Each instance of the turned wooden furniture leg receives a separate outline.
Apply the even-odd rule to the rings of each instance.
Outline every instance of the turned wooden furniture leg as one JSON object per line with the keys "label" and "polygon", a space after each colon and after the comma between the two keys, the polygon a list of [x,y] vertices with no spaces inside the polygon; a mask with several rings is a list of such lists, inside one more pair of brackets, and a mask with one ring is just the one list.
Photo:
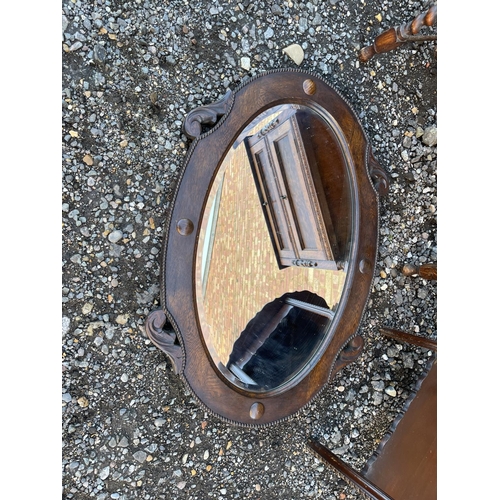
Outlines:
{"label": "turned wooden furniture leg", "polygon": [[437,342],[433,340],[422,337],[399,330],[390,328],[380,328],[380,333],[386,336],[394,339],[401,342],[405,342],[434,351],[437,351]]}
{"label": "turned wooden furniture leg", "polygon": [[389,52],[403,44],[411,41],[418,42],[438,39],[436,35],[417,35],[423,26],[430,26],[434,25],[437,19],[437,6],[433,5],[427,12],[421,14],[411,21],[396,28],[391,28],[385,31],[377,37],[372,45],[362,48],[358,59],[362,62],[367,62],[376,54]]}
{"label": "turned wooden furniture leg", "polygon": [[417,266],[410,264],[406,264],[403,266],[402,273],[405,276],[413,276],[417,275],[427,280],[437,280],[437,263],[428,263]]}

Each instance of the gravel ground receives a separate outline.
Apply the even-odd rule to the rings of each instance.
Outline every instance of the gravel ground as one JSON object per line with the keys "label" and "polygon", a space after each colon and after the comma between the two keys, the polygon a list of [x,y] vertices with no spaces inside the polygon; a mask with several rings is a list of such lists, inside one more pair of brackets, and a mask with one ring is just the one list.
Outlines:
{"label": "gravel ground", "polygon": [[[384,29],[401,24],[427,8],[425,2],[342,0],[299,2],[250,1],[70,0],[62,1],[62,315],[62,494],[64,499],[297,499],[301,498],[360,499],[358,492],[306,450],[306,437],[315,435],[357,469],[363,467],[416,384],[430,353],[382,338],[377,331],[384,324],[436,339],[436,283],[401,275],[403,263],[437,262],[437,118],[436,95],[437,51],[435,43],[411,44],[364,64],[357,61],[358,51]],[[287,421],[261,430],[227,425],[198,406],[173,373],[169,361],[144,335],[144,321],[149,312],[159,306],[159,257],[162,241],[162,228],[190,141],[181,132],[182,119],[191,109],[217,100],[247,78],[278,67],[298,67],[282,50],[294,42],[301,45],[306,56],[299,68],[324,76],[351,102],[370,140],[376,157],[392,178],[390,192],[381,202],[379,259],[372,294],[359,330],[367,343],[359,360],[344,369],[314,402]]]}

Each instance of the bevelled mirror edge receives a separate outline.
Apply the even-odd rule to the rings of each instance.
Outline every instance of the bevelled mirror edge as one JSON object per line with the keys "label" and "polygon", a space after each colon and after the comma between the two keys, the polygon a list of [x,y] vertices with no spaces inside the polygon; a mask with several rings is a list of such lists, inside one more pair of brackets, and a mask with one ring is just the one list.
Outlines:
{"label": "bevelled mirror edge", "polygon": [[[345,278],[348,256],[338,253],[339,248],[350,248],[350,241],[342,241],[342,233],[332,234],[346,225],[350,235],[352,223],[351,179],[353,175],[350,157],[346,147],[341,147],[333,122],[327,135],[319,133],[317,120],[321,118],[313,109],[295,104],[283,104],[266,109],[244,129],[251,135],[240,134],[219,167],[206,204],[200,233],[197,239],[197,311],[207,349],[220,372],[233,383],[248,391],[266,390],[266,397],[280,393],[299,381],[309,371],[301,369],[314,364],[321,346],[335,327],[334,314],[338,307]],[[243,365],[255,365],[257,359],[265,359],[264,339],[276,350],[282,345],[276,340],[277,330],[254,325],[271,320],[280,308],[283,319],[295,316],[298,323],[308,315],[311,326],[318,323],[323,310],[305,313],[306,303],[296,303],[301,289],[317,292],[326,298],[323,302],[329,320],[322,326],[324,339],[316,334],[317,345],[313,345],[314,328],[310,327],[308,342],[297,339],[291,344],[292,332],[288,324],[287,342],[291,350],[300,351],[300,363],[297,355],[292,371],[282,378],[264,367],[256,374],[260,383],[242,371]],[[217,294],[207,292],[205,280],[213,252],[220,255],[223,261],[214,262],[215,269],[232,269],[237,276],[240,268],[265,283],[274,283],[273,293],[241,287],[236,278],[225,291],[217,282]],[[280,210],[291,210],[288,219],[293,228],[291,236],[299,239],[288,249],[279,247],[276,241],[277,233],[284,237],[285,228],[276,231],[274,226],[279,220],[272,209],[267,186],[276,175],[281,179],[274,189],[281,189],[287,196],[275,196]],[[205,318],[205,304],[219,301],[218,311],[225,307],[220,296],[231,294],[230,301],[239,296],[262,295],[261,300],[232,311],[231,320],[216,327],[217,317]],[[332,149],[337,149],[337,156],[342,156],[334,184],[338,185],[321,204],[321,195],[333,189],[330,180],[320,175],[319,164],[325,169],[325,158],[317,158],[317,152],[329,149],[329,162],[335,156]],[[223,240],[227,233],[237,235],[240,225],[247,222],[251,225],[250,239],[239,241],[235,237],[234,248],[228,255],[227,244],[218,244],[211,227],[216,226]],[[239,317],[238,338],[230,340],[231,334],[213,337],[207,331],[229,332],[233,329]],[[321,140],[309,144],[301,128],[306,127],[311,136],[321,134]],[[342,206],[337,203],[330,214],[329,199],[346,197],[346,189],[348,195]],[[225,191],[231,192],[230,203],[220,202],[220,193],[223,186]],[[338,214],[333,226],[327,231],[323,221]],[[335,255],[331,252],[328,236],[332,236],[336,250]],[[294,281],[291,289],[282,281],[285,276]],[[253,344],[262,346],[249,359]],[[299,240],[306,243],[307,250],[300,250]],[[273,245],[266,243],[266,228]],[[293,188],[288,190],[287,175],[295,179],[289,179]],[[304,276],[310,276],[313,269],[313,280],[304,280]],[[275,351],[272,362],[277,365],[278,359]],[[300,254],[290,255],[293,246]],[[289,151],[279,152],[284,143]],[[347,223],[340,224],[342,212]],[[265,174],[266,168],[272,169],[275,173]],[[271,314],[274,302],[279,307]],[[255,180],[256,190],[250,188]],[[313,298],[304,296],[307,303]],[[301,216],[295,221],[296,211]],[[294,301],[297,309],[289,305]],[[246,314],[243,310],[253,306]],[[253,256],[260,255],[257,262]],[[328,125],[325,119],[323,129]]]}

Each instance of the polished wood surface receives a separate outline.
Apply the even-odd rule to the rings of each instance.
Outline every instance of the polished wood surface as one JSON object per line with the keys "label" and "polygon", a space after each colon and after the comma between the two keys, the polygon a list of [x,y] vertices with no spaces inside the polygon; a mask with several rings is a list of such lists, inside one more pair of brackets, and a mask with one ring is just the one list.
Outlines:
{"label": "polished wood surface", "polygon": [[405,332],[400,330],[385,327],[380,329],[380,333],[386,336],[394,339],[402,343],[407,342],[433,351],[437,351],[437,343],[436,341]]}
{"label": "polished wood surface", "polygon": [[385,31],[375,38],[373,44],[362,48],[360,52],[359,58],[361,62],[365,63],[377,54],[389,52],[404,44],[412,41],[417,42],[436,40],[437,35],[417,35],[424,26],[433,26],[437,20],[437,5],[433,5],[425,12],[420,14],[411,21],[396,28],[393,27]]}
{"label": "polished wood surface", "polygon": [[404,265],[402,271],[403,275],[408,276],[418,276],[424,279],[429,280],[437,280],[437,263],[429,263],[420,265],[406,264]]}

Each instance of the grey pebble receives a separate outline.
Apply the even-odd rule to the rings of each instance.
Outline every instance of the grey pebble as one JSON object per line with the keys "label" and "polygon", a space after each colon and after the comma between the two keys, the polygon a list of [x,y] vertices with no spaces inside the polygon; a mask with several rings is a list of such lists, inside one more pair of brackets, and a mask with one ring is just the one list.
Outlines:
{"label": "grey pebble", "polygon": [[123,238],[123,234],[122,231],[118,230],[113,230],[108,236],[108,240],[112,243],[116,243],[122,239]]}
{"label": "grey pebble", "polygon": [[389,347],[387,350],[387,356],[393,358],[398,356],[399,355],[399,351],[397,348]]}
{"label": "grey pebble", "polygon": [[345,455],[349,448],[349,445],[344,445],[344,446],[334,449],[333,452],[335,454],[341,456]]}
{"label": "grey pebble", "polygon": [[93,51],[94,59],[97,63],[104,63],[106,59],[106,51],[104,47],[100,44],[96,44]]}
{"label": "grey pebble", "polygon": [[74,254],[74,255],[70,257],[71,262],[78,264],[82,263],[81,262],[81,255],[79,254]]}
{"label": "grey pebble", "polygon": [[248,71],[251,67],[251,62],[249,57],[242,57],[240,61],[240,66],[244,69]]}
{"label": "grey pebble", "polygon": [[422,136],[422,142],[428,146],[435,146],[437,143],[437,127],[433,126],[426,128]]}
{"label": "grey pebble", "polygon": [[273,4],[271,7],[271,11],[273,15],[280,16],[281,16],[283,12],[281,8],[278,4]]}
{"label": "grey pebble", "polygon": [[69,24],[69,22],[66,16],[64,15],[62,15],[62,33],[64,34]]}
{"label": "grey pebble", "polygon": [[63,336],[67,334],[68,333],[70,329],[71,321],[67,316],[63,316],[62,319],[62,334]]}
{"label": "grey pebble", "polygon": [[111,467],[107,466],[103,468],[100,473],[99,476],[102,480],[104,480],[108,478],[110,472],[110,468]]}
{"label": "grey pebble", "polygon": [[341,435],[340,431],[337,431],[332,438],[332,442],[335,444],[339,444],[340,443],[342,439],[342,435]]}
{"label": "grey pebble", "polygon": [[265,32],[264,35],[265,38],[268,39],[272,38],[274,34],[274,30],[270,27],[268,27]]}
{"label": "grey pebble", "polygon": [[138,451],[133,454],[133,458],[142,464],[146,459],[147,458],[147,454],[143,451],[141,450],[139,451]]}
{"label": "grey pebble", "polygon": [[312,22],[313,25],[317,26],[321,25],[323,20],[321,15],[318,13],[316,13],[314,18]]}
{"label": "grey pebble", "polygon": [[394,397],[398,394],[393,386],[389,386],[385,389],[385,393],[392,397]]}
{"label": "grey pebble", "polygon": [[126,438],[125,436],[121,438],[118,444],[119,447],[127,447],[129,444],[127,437]]}
{"label": "grey pebble", "polygon": [[110,246],[110,248],[109,253],[111,257],[120,257],[122,253],[125,249],[125,247],[121,245],[119,245],[112,243]]}
{"label": "grey pebble", "polygon": [[76,51],[83,47],[83,43],[80,41],[78,41],[74,43],[69,47],[69,51],[72,52]]}

